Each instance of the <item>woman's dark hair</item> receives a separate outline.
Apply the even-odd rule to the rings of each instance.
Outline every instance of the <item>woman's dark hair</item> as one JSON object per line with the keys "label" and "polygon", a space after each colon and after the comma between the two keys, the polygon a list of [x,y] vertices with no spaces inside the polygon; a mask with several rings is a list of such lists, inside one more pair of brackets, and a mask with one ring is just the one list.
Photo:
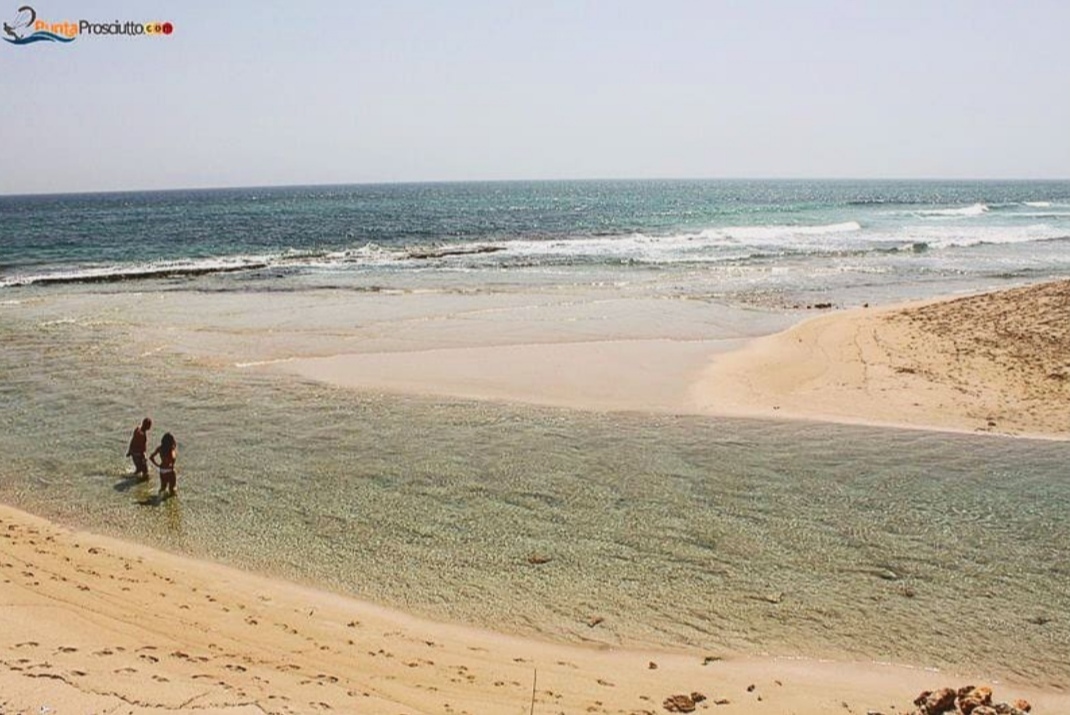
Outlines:
{"label": "woman's dark hair", "polygon": [[168,432],[163,435],[161,441],[161,449],[166,451],[170,451],[174,449],[176,444],[175,439],[172,434]]}

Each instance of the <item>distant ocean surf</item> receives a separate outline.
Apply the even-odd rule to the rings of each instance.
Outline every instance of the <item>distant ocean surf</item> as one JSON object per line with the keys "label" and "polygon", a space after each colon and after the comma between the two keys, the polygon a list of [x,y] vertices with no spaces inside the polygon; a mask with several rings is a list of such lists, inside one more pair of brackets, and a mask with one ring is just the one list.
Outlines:
{"label": "distant ocean surf", "polygon": [[337,186],[48,196],[0,197],[0,289],[49,284],[152,281],[208,276],[214,289],[247,291],[279,286],[368,284],[441,272],[507,276],[516,281],[627,279],[632,275],[691,276],[701,292],[715,282],[722,293],[811,291],[816,279],[833,291],[927,282],[1070,274],[1070,182],[678,181],[591,181]]}

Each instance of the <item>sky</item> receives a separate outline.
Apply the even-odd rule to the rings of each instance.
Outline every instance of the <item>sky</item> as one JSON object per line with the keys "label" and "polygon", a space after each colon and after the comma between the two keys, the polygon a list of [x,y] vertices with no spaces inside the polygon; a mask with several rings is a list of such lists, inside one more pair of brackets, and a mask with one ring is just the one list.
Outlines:
{"label": "sky", "polygon": [[1064,0],[702,1],[407,0],[288,2],[201,2],[18,0],[0,8],[0,19],[11,24],[23,2],[31,2],[40,21],[170,21],[173,34],[155,37],[78,36],[72,43],[0,44],[0,194],[207,187],[423,181],[616,178],[1070,178],[1070,4]]}

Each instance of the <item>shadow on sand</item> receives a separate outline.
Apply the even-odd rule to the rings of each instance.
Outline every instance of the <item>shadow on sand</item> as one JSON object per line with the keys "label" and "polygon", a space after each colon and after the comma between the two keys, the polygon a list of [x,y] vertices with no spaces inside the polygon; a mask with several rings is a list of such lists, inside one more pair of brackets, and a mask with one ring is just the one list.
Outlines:
{"label": "shadow on sand", "polygon": [[137,485],[145,483],[149,481],[148,475],[144,477],[132,474],[126,476],[114,485],[113,489],[118,492],[125,492]]}
{"label": "shadow on sand", "polygon": [[158,506],[175,497],[175,494],[165,493],[156,493],[156,494],[136,500],[136,504],[143,506]]}

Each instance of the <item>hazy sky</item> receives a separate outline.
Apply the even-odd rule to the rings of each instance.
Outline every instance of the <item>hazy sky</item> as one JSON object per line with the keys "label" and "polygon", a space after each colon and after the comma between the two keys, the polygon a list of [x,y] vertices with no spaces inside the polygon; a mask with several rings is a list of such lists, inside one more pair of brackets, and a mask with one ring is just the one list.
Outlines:
{"label": "hazy sky", "polygon": [[[40,20],[170,20],[176,29],[168,38],[80,37],[70,44],[0,45],[0,142],[0,193],[249,185],[479,179],[675,177],[831,177],[1070,178],[1070,3],[1065,0],[726,1],[622,0],[599,2],[504,1],[180,2],[30,0]],[[11,23],[22,0],[0,9],[0,19]]]}

